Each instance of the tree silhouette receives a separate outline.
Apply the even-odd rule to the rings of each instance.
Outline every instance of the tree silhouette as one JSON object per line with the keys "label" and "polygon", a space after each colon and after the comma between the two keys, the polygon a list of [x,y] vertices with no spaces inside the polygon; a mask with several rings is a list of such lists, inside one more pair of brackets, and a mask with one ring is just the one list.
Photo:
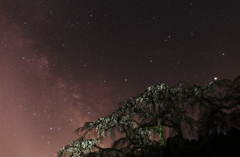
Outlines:
{"label": "tree silhouette", "polygon": [[[93,122],[86,122],[83,127],[76,129],[76,133],[82,136],[77,140],[64,147],[58,152],[57,157],[93,156],[93,157],[114,156],[124,157],[133,156],[169,156],[168,151],[174,152],[170,154],[177,156],[186,155],[191,155],[200,151],[206,147],[209,140],[216,135],[223,133],[225,134],[233,128],[240,129],[240,108],[240,76],[233,81],[226,79],[212,82],[204,86],[195,85],[191,86],[183,82],[171,87],[161,83],[155,86],[148,87],[148,89],[135,97],[130,97],[127,101],[120,103],[120,107],[108,117],[99,118]],[[198,137],[203,137],[203,139],[194,149],[186,144],[186,140],[198,140]],[[108,148],[101,147],[101,141],[110,137],[112,140],[112,146]]]}

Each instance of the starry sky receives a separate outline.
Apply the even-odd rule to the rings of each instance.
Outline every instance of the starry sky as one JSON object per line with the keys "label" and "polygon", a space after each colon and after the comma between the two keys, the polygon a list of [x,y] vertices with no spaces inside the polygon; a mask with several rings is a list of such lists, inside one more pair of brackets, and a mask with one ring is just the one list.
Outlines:
{"label": "starry sky", "polygon": [[103,116],[107,116],[118,108],[118,104],[130,97],[141,93],[149,86],[155,85],[161,82],[171,86],[183,81],[192,84],[204,85],[216,79],[233,79],[240,75],[240,0],[188,0],[184,1],[174,0],[45,0],[0,0],[0,7],[0,128],[0,148],[1,156],[18,157],[54,157],[61,147],[67,145],[70,141],[79,138],[73,133],[77,127],[81,126],[87,121],[92,121]]}

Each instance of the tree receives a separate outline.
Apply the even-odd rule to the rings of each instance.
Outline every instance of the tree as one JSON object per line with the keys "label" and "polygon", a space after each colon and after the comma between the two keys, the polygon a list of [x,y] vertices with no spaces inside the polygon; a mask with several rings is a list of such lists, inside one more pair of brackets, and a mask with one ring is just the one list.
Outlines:
{"label": "tree", "polygon": [[[221,80],[212,82],[204,86],[195,85],[191,86],[183,82],[171,87],[161,83],[155,86],[148,87],[148,89],[135,97],[130,97],[127,101],[120,103],[120,107],[113,113],[107,117],[100,118],[93,122],[86,122],[83,127],[76,129],[76,132],[82,136],[79,139],[62,148],[58,153],[56,157],[92,156],[96,157],[109,156],[117,156],[121,157],[136,156],[170,156],[166,154],[167,150],[171,150],[175,156],[186,155],[190,155],[199,151],[204,148],[213,135],[221,133],[225,133],[234,128],[240,129],[240,118],[239,114],[240,98],[240,92],[239,88],[240,76],[233,81],[229,80]],[[186,140],[197,140],[199,136],[205,137],[201,144],[197,145],[194,152],[189,149],[186,144]],[[113,140],[111,148],[102,148],[100,141],[109,137]]]}

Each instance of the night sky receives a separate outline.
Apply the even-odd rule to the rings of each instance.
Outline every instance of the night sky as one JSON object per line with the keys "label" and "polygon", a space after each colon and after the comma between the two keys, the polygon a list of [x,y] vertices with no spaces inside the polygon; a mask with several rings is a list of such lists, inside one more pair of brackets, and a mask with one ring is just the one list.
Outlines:
{"label": "night sky", "polygon": [[67,145],[70,141],[79,138],[73,133],[77,127],[81,126],[87,121],[92,121],[103,116],[107,116],[118,108],[118,104],[130,97],[141,93],[149,86],[155,85],[161,82],[171,86],[183,81],[192,85],[196,83],[204,85],[216,79],[233,79],[240,75],[240,0],[187,0],[183,2],[176,0],[61,0],[0,0],[0,128],[0,147],[1,157],[54,157],[61,147]]}

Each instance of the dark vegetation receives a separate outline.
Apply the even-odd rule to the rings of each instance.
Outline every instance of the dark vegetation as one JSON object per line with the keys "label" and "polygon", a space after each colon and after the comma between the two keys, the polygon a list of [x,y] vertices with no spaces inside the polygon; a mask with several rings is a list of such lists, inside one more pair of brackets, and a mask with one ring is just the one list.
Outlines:
{"label": "dark vegetation", "polygon": [[[196,84],[192,86],[182,82],[172,87],[162,83],[155,86],[148,87],[148,89],[135,97],[130,97],[127,101],[120,103],[120,107],[108,117],[99,118],[93,122],[86,122],[83,127],[76,129],[76,133],[80,134],[80,138],[72,142],[68,145],[64,147],[58,152],[57,157],[76,157],[80,156],[93,157],[147,157],[168,157],[189,156],[193,157],[208,156],[230,156],[237,152],[240,148],[240,131],[240,76],[233,80],[224,79],[212,82],[204,86],[200,86]],[[112,145],[108,147],[103,146],[104,142],[112,140]]]}

